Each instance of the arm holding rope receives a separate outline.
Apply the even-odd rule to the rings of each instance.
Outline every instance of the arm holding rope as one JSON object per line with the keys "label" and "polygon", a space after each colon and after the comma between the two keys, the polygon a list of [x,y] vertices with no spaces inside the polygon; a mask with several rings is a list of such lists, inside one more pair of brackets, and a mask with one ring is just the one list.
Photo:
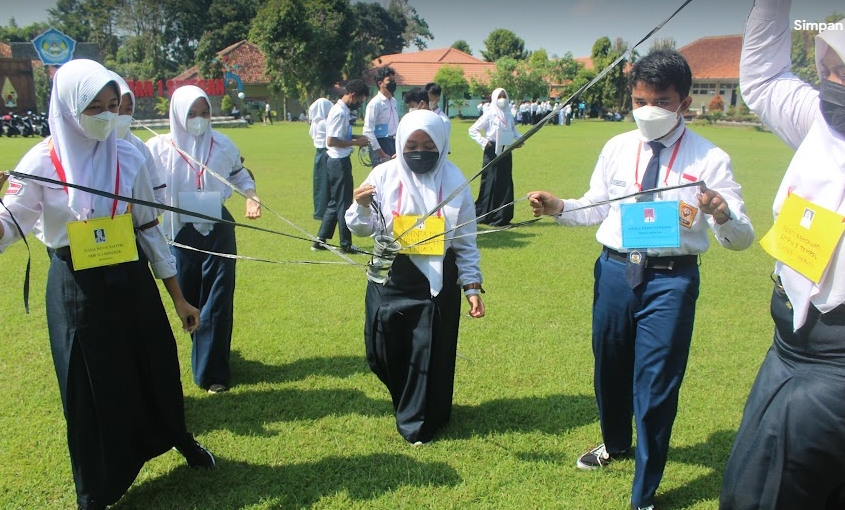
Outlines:
{"label": "arm holding rope", "polygon": [[377,215],[373,213],[372,204],[376,199],[375,195],[376,189],[374,185],[367,181],[373,176],[371,172],[371,176],[359,187],[353,190],[353,202],[345,214],[345,218],[347,226],[354,235],[361,237],[370,236],[374,234],[378,225],[378,219]]}
{"label": "arm holding rope", "polygon": [[464,188],[456,200],[460,200],[459,223],[465,224],[454,231],[454,238],[449,241],[455,253],[459,279],[470,307],[469,315],[474,318],[479,318],[484,316],[486,312],[480,293],[484,291],[481,289],[482,277],[480,269],[480,253],[477,247],[475,235],[470,235],[476,232],[476,224],[472,220],[475,216],[475,207],[469,188]]}

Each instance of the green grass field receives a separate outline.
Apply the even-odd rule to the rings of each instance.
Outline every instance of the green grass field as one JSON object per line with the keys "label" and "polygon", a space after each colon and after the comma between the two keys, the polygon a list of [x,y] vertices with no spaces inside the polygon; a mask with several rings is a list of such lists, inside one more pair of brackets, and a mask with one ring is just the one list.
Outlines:
{"label": "green grass field", "polygon": [[[148,463],[115,509],[448,509],[628,509],[634,461],[622,461],[601,472],[581,472],[574,466],[577,455],[601,442],[593,391],[590,328],[593,263],[600,250],[592,228],[562,228],[548,218],[527,227],[480,237],[487,317],[462,320],[452,419],[432,445],[413,449],[396,433],[389,394],[365,364],[363,338],[365,275],[359,266],[239,263],[232,359],[233,389],[212,397],[193,385],[190,370],[190,339],[179,329],[169,299],[163,294],[178,340],[188,426],[217,457],[219,468],[212,472],[191,471],[178,453],[170,452]],[[743,252],[730,252],[713,243],[701,263],[702,283],[691,354],[665,475],[656,502],[664,509],[716,509],[725,464],[749,389],[774,331],[768,312],[773,261],[757,244]],[[0,509],[75,509],[75,498],[65,437],[65,426],[49,347],[44,308],[47,257],[43,246],[30,236],[32,263],[31,314],[23,313],[22,287],[28,249],[19,242],[0,257],[0,324]],[[257,225],[297,235],[297,231],[267,208],[314,235],[320,223],[312,219],[311,184],[313,150],[306,123],[278,123],[224,131],[236,142],[258,181],[258,193],[267,207]],[[514,154],[514,178],[517,195],[546,188],[563,197],[579,197],[587,188],[592,169],[604,141],[635,124],[586,121],[568,127],[548,126]],[[771,202],[792,152],[773,135],[746,128],[695,126],[695,130],[729,152],[759,239],[771,227]],[[280,261],[337,261],[333,253],[312,253],[307,242],[241,228],[238,234],[240,254]],[[470,121],[454,121],[452,127],[452,160],[470,176],[480,168],[481,150],[466,134]],[[11,170],[37,139],[0,139],[0,170]],[[244,200],[236,196],[227,203],[236,218],[243,218]],[[517,204],[516,222],[532,217],[526,201]],[[368,173],[356,160],[353,168],[357,185]],[[369,239],[357,239],[359,246],[371,246]]]}

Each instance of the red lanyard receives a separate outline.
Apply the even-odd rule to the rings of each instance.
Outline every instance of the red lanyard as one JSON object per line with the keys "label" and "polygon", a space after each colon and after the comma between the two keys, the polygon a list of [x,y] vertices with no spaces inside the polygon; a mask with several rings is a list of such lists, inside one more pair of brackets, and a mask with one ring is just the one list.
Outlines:
{"label": "red lanyard", "polygon": [[[401,180],[399,182],[399,195],[397,207],[393,212],[393,216],[399,216],[399,210],[401,210],[402,198],[403,188],[403,184]],[[438,203],[442,202],[442,184],[438,194]],[[437,217],[440,218],[441,216],[441,211],[439,208],[436,213]]]}
{"label": "red lanyard", "polygon": [[196,169],[184,154],[175,144],[171,138],[171,143],[188,166],[193,170],[197,177],[197,187],[198,191],[202,189],[201,180],[202,176],[210,158],[214,142],[214,138],[212,138],[211,141],[208,154],[205,163],[202,164],[202,168],[198,171]]}
{"label": "red lanyard", "polygon": [[[670,173],[679,150],[685,132],[685,128],[682,134],[677,141],[668,165],[663,181],[664,185],[667,184],[668,177]],[[639,181],[639,172],[638,174],[640,155],[643,144],[642,142],[639,143],[637,154],[635,172],[635,181],[637,184],[639,190],[642,191],[642,185]]]}
{"label": "red lanyard", "polygon": [[[57,155],[52,138],[48,143],[51,158],[55,169],[59,177],[59,180],[66,184],[66,175],[62,165]],[[120,172],[119,161],[118,159],[117,166],[115,190],[114,194],[119,196],[120,186]],[[111,214],[112,220],[116,213],[118,200],[114,198]],[[68,188],[65,184],[64,189],[68,194]]]}

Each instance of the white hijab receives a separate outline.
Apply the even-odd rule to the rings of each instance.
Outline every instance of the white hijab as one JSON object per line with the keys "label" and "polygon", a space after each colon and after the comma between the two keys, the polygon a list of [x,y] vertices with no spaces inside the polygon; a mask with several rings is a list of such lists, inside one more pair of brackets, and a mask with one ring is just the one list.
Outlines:
{"label": "white hijab", "polygon": [[314,139],[317,133],[317,127],[320,120],[325,121],[330,110],[333,105],[327,98],[319,98],[310,105],[309,110],[310,127],[309,132],[312,139]]}
{"label": "white hijab", "polygon": [[[792,192],[818,205],[845,215],[845,137],[829,128],[820,113],[796,152],[784,177],[774,202],[774,214],[778,214],[788,194]],[[845,247],[841,242],[817,285],[790,267],[780,262],[776,263],[776,272],[779,276],[793,306],[793,328],[797,330],[804,325],[811,303],[824,314],[845,302]],[[821,71],[821,58],[830,47],[845,61],[845,30],[827,30],[816,36],[816,57],[817,69]]]}
{"label": "white hijab", "polygon": [[[510,101],[507,92],[502,88],[496,88],[491,95],[490,109],[496,114],[497,119],[505,122],[505,125],[499,127],[503,129],[509,129],[513,127],[514,121],[512,113],[509,104]],[[505,93],[506,107],[503,109],[498,106],[497,101],[501,93]]]}
{"label": "white hijab", "polygon": [[[201,97],[209,104],[209,110],[211,114],[211,103],[207,95],[201,88],[191,85],[186,85],[176,89],[171,98],[169,116],[171,131],[170,135],[173,142],[180,150],[189,155],[188,159],[194,167],[200,169],[200,165],[205,164],[209,154],[213,137],[213,130],[210,124],[203,134],[197,137],[187,131],[188,112],[195,101]],[[177,155],[173,160],[172,173],[177,174],[188,173],[193,175],[194,171],[183,158]]]}
{"label": "white hijab", "polygon": [[[120,100],[119,91],[110,72],[97,62],[78,58],[60,66],[54,77],[49,110],[49,123],[53,145],[64,170],[67,182],[114,193],[115,189],[118,163],[117,139],[114,130],[103,143],[86,137],[80,125],[79,119],[85,109],[102,89],[112,82]],[[68,187],[68,205],[79,220],[110,215],[115,200]],[[119,194],[125,196],[130,195],[138,169],[128,165],[120,169],[120,185]],[[117,202],[117,215],[126,211],[127,203]]]}
{"label": "white hijab", "polygon": [[[459,169],[447,159],[449,148],[449,140],[446,127],[439,115],[427,110],[418,110],[404,115],[397,126],[397,156],[389,162],[395,167],[391,171],[395,171],[402,183],[403,191],[398,212],[402,215],[424,215],[430,211],[465,181]],[[435,144],[440,155],[435,168],[426,174],[420,175],[412,172],[402,156],[408,139],[417,129],[427,133]],[[432,296],[438,295],[443,285],[443,256],[410,255],[410,259],[429,281]],[[441,213],[446,219],[446,229],[454,228],[457,217],[457,210],[454,214],[448,213],[451,208],[447,205]]]}

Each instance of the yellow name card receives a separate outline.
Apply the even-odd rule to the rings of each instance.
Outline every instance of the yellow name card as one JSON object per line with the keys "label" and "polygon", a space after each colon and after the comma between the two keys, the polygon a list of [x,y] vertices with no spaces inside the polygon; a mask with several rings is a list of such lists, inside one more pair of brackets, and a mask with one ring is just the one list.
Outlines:
{"label": "yellow name card", "polygon": [[445,228],[445,221],[442,217],[429,216],[424,222],[410,230],[409,229],[419,220],[420,216],[413,216],[403,215],[394,217],[393,222],[394,237],[400,242],[403,247],[399,253],[421,255],[443,255],[445,251],[445,242],[444,238]]}
{"label": "yellow name card", "polygon": [[67,228],[73,265],[75,270],[81,270],[139,260],[138,255],[133,223],[130,213],[113,217],[107,217],[67,223]]}
{"label": "yellow name card", "polygon": [[760,243],[764,250],[778,260],[792,268],[815,283],[819,282],[832,257],[833,252],[845,231],[845,217],[791,193],[784,202],[780,212],[771,230],[761,239]]}

